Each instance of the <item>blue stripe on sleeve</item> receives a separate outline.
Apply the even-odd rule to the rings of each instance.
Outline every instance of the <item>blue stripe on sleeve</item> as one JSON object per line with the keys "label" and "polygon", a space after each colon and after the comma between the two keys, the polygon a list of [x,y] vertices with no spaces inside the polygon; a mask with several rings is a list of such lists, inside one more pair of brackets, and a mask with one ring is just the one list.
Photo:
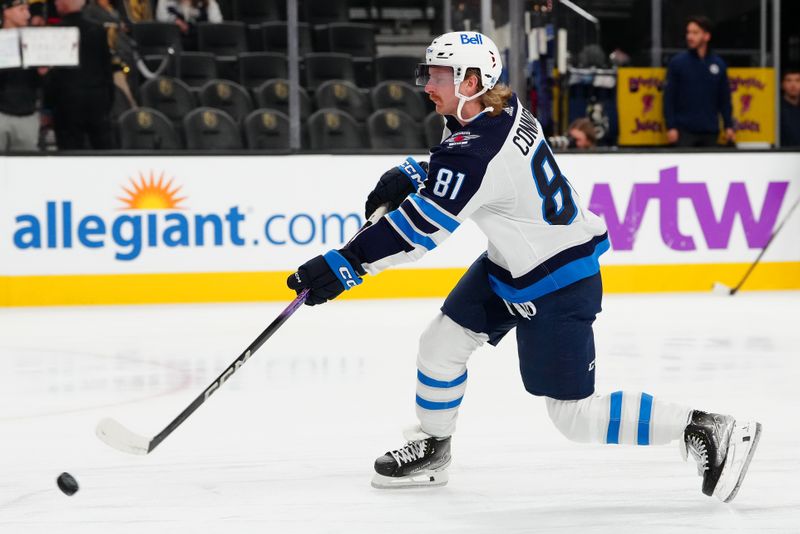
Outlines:
{"label": "blue stripe on sleeve", "polygon": [[402,213],[396,210],[389,213],[387,216],[395,225],[411,242],[422,246],[428,250],[433,250],[436,246],[435,242],[428,237],[416,231]]}
{"label": "blue stripe on sleeve", "polygon": [[606,442],[609,444],[619,444],[619,435],[621,420],[622,403],[623,391],[618,391],[611,394],[610,403],[610,411]]}
{"label": "blue stripe on sleeve", "polygon": [[423,217],[416,205],[411,200],[407,199],[401,203],[400,208],[415,227],[424,233],[430,235],[440,231],[439,227],[433,224]]}
{"label": "blue stripe on sleeve", "polygon": [[600,271],[599,256],[609,249],[609,241],[606,239],[597,245],[593,254],[575,260],[554,271],[548,276],[529,286],[522,289],[518,289],[502,281],[494,275],[489,275],[490,285],[495,293],[502,298],[511,302],[527,302],[533,300],[583,279],[594,275]]}
{"label": "blue stripe on sleeve", "polygon": [[467,377],[467,373],[466,370],[463,374],[451,381],[440,381],[432,378],[422,373],[419,369],[417,375],[419,382],[427,386],[435,388],[449,388],[457,386],[466,381]]}
{"label": "blue stripe on sleeve", "polygon": [[650,422],[652,409],[653,397],[648,394],[643,392],[641,396],[639,411],[639,418],[637,432],[637,441],[638,445],[649,445]]}
{"label": "blue stripe on sleeve", "polygon": [[457,220],[447,215],[432,205],[430,201],[415,193],[408,196],[423,213],[437,224],[451,233],[455,231],[460,224]]}
{"label": "blue stripe on sleeve", "polygon": [[435,402],[426,400],[417,395],[416,400],[417,405],[425,409],[432,410],[444,410],[454,408],[459,406],[463,400],[463,396],[455,400],[446,402]]}

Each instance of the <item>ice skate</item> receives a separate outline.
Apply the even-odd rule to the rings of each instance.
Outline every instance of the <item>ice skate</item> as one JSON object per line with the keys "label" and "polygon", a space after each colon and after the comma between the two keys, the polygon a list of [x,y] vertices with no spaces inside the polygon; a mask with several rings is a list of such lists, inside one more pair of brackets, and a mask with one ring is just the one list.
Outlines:
{"label": "ice skate", "polygon": [[714,496],[725,502],[730,502],[736,495],[743,481],[761,434],[761,424],[755,421],[740,422],[728,415],[711,414],[696,410],[691,415],[689,423],[684,432],[684,439],[680,442],[682,455],[685,461],[690,452],[698,465],[698,474],[703,477],[702,490],[705,495]]}
{"label": "ice skate", "polygon": [[371,483],[374,488],[384,489],[418,487],[432,487],[445,485],[448,480],[447,468],[451,461],[450,448],[450,437],[442,438],[433,437],[418,430],[405,433],[408,442],[401,448],[391,451],[376,459],[374,467],[376,472]]}

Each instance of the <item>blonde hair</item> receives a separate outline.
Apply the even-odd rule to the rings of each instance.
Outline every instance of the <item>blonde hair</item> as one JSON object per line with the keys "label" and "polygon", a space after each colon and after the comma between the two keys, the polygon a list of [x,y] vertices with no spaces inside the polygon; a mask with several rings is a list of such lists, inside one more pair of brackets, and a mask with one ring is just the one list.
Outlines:
{"label": "blonde hair", "polygon": [[[504,84],[498,83],[490,90],[483,94],[480,98],[481,102],[484,107],[492,107],[494,110],[488,113],[492,117],[499,115],[507,105],[513,94],[512,90]],[[480,91],[483,87],[479,70],[474,68],[468,68],[466,72],[465,78],[473,74],[478,79],[478,91]]]}

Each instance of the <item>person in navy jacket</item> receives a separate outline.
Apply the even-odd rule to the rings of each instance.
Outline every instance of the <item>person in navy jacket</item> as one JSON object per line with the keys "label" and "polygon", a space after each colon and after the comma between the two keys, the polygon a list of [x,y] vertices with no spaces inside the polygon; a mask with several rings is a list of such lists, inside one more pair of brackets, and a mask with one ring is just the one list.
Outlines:
{"label": "person in navy jacket", "polygon": [[720,57],[709,50],[709,42],[711,38],[711,21],[703,16],[689,17],[686,27],[686,38],[688,50],[677,55],[670,62],[667,69],[667,79],[664,94],[664,112],[669,143],[683,147],[699,147],[716,146],[719,133],[719,119],[721,115],[724,125],[727,142],[734,142],[731,96],[726,64]]}

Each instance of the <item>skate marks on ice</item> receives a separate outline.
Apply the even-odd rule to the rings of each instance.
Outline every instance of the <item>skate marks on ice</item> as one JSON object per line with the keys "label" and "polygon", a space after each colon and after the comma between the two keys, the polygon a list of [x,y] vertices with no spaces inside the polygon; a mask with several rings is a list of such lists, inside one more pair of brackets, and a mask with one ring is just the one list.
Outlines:
{"label": "skate marks on ice", "polygon": [[[400,440],[400,430],[412,421],[417,337],[441,304],[436,300],[382,302],[350,301],[300,310],[228,384],[150,457],[130,457],[108,448],[93,435],[95,423],[104,415],[115,417],[148,436],[165,424],[281,309],[280,304],[85,308],[0,311],[0,429],[0,532],[80,534],[187,531],[252,533],[275,532],[475,532],[792,532],[800,522],[800,496],[795,481],[800,469],[800,429],[786,422],[796,419],[799,334],[795,324],[800,300],[796,293],[742,294],[731,300],[697,295],[606,296],[597,324],[598,390],[640,389],[706,409],[760,419],[765,432],[737,499],[729,506],[702,495],[694,465],[681,462],[677,447],[637,447],[585,446],[568,442],[550,424],[543,401],[523,392],[512,337],[495,349],[481,348],[470,361],[470,379],[453,448],[448,486],[388,493],[370,487],[373,461]],[[82,490],[69,499],[55,488],[55,476],[64,470],[74,473]],[[359,324],[355,342],[339,325]],[[386,315],[403,316],[402,332]],[[114,363],[117,353],[131,359],[129,364]],[[46,326],[50,331],[48,338],[35,337]],[[132,361],[154,361],[166,368]]]}

